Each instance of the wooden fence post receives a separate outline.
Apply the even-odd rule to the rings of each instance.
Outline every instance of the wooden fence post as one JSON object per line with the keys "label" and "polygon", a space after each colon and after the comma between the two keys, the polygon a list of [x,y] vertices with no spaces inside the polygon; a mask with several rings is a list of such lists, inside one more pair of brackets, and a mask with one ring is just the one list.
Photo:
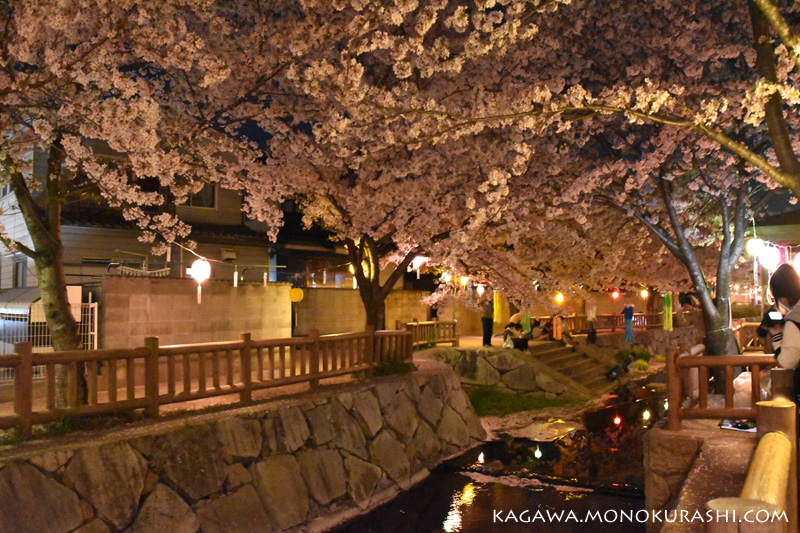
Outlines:
{"label": "wooden fence post", "polygon": [[310,379],[309,384],[311,389],[316,389],[319,385],[319,364],[320,342],[320,331],[317,329],[311,329],[309,332],[309,336],[313,341],[310,347],[310,359],[309,363],[310,367],[310,373],[313,377]]}
{"label": "wooden fence post", "polygon": [[252,364],[251,355],[251,332],[240,334],[240,338],[244,345],[240,352],[240,370],[243,389],[240,393],[240,402],[245,403],[250,403],[252,400],[252,381],[251,368]]}
{"label": "wooden fence post", "polygon": [[31,436],[32,420],[32,352],[31,343],[15,343],[15,351],[19,357],[20,361],[15,370],[15,376],[14,380],[15,394],[14,406],[16,414],[20,417],[20,433],[23,438]]}
{"label": "wooden fence post", "polygon": [[375,358],[375,352],[374,348],[375,340],[375,328],[371,325],[367,325],[365,329],[366,340],[365,341],[365,352],[364,356],[365,362],[368,366],[366,373],[366,377],[370,377],[374,374]]}
{"label": "wooden fence post", "polygon": [[458,323],[458,321],[454,319],[453,322],[453,340],[454,338],[453,345],[455,347],[459,347]]}
{"label": "wooden fence post", "polygon": [[795,393],[794,390],[794,369],[774,368],[771,371],[772,400],[783,399],[793,401]]}
{"label": "wooden fence post", "polygon": [[145,362],[145,395],[148,400],[146,411],[147,416],[151,418],[158,418],[159,414],[159,337],[145,337],[145,346],[148,350],[148,354]]}
{"label": "wooden fence post", "polygon": [[668,430],[677,431],[681,430],[681,421],[678,415],[678,411],[681,404],[681,390],[680,373],[677,364],[677,359],[680,352],[679,348],[668,348],[666,362],[668,398],[667,427]]}

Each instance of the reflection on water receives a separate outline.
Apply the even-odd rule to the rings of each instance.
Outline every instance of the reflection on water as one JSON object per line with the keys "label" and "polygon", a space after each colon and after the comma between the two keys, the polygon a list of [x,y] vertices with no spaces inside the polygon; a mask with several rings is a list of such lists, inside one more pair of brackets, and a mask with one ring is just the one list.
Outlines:
{"label": "reflection on water", "polygon": [[[342,532],[419,532],[526,531],[557,532],[590,531],[594,533],[617,532],[636,533],[645,531],[645,524],[618,521],[578,523],[590,513],[633,513],[644,508],[643,487],[643,435],[665,412],[664,398],[648,388],[632,391],[623,389],[602,408],[585,414],[580,424],[559,433],[553,442],[506,438],[487,443],[438,468],[422,483],[368,514],[355,519],[336,530]],[[559,430],[567,425],[562,421],[554,421]]]}

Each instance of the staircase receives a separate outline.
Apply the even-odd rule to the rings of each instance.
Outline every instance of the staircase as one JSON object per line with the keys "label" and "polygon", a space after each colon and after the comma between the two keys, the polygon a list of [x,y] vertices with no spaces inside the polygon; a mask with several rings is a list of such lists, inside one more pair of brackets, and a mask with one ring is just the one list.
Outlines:
{"label": "staircase", "polygon": [[597,395],[601,395],[611,390],[617,385],[617,381],[609,382],[605,375],[610,367],[607,363],[600,362],[577,351],[574,347],[568,346],[561,340],[543,342],[530,345],[530,354],[540,362],[547,365],[553,370],[571,379]]}

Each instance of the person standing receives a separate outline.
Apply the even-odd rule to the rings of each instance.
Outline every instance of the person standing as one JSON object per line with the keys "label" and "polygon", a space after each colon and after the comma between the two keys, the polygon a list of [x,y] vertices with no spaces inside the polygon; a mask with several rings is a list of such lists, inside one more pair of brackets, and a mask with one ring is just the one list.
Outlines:
{"label": "person standing", "polygon": [[623,311],[624,322],[625,328],[625,341],[629,343],[634,343],[633,315],[634,317],[634,306],[631,304],[627,305]]}
{"label": "person standing", "polygon": [[772,276],[769,284],[771,293],[775,301],[775,306],[784,316],[785,320],[782,339],[780,343],[780,347],[775,350],[777,361],[780,367],[794,370],[795,393],[797,397],[800,393],[800,305],[797,305],[800,300],[800,276],[791,264],[786,263],[779,266]]}
{"label": "person standing", "polygon": [[492,347],[491,341],[493,330],[493,318],[494,310],[493,293],[489,290],[481,303],[482,317],[481,316],[483,331],[483,347]]}

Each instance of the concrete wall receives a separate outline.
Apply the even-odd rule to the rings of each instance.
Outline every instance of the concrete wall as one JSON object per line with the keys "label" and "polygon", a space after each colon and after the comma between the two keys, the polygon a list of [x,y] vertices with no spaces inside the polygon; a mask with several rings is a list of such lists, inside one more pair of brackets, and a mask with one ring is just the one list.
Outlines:
{"label": "concrete wall", "polygon": [[[299,335],[305,334],[311,329],[319,329],[321,334],[327,334],[363,331],[366,321],[364,308],[357,289],[307,288],[302,301],[296,305],[297,319],[295,333]],[[429,293],[422,291],[393,290],[388,296],[386,302],[386,327],[393,330],[396,320],[410,321],[414,318],[426,321],[430,315],[430,308],[419,300]]]}
{"label": "concrete wall", "polygon": [[215,533],[262,531],[322,531],[381,504],[422,479],[442,461],[479,443],[486,434],[452,370],[441,368],[327,388],[319,392],[277,402],[149,424],[99,435],[79,435],[75,438],[8,449],[0,453],[0,530],[18,533],[128,531],[132,533],[158,532]]}
{"label": "concrete wall", "polygon": [[[678,327],[669,332],[659,328],[651,328],[646,330],[636,329],[633,343],[626,342],[624,338],[624,331],[618,329],[615,333],[607,332],[598,334],[596,343],[598,347],[611,349],[617,352],[628,348],[648,350],[653,356],[666,354],[667,347],[677,347],[681,344],[692,346],[702,341],[702,334],[692,326],[687,327]],[[586,335],[575,335],[574,338],[580,343],[586,343]]]}
{"label": "concrete wall", "polygon": [[250,332],[254,339],[291,337],[291,303],[289,297],[290,284],[269,284],[265,287],[257,283],[244,283],[235,289],[230,282],[208,280],[202,286],[202,304],[197,304],[197,283],[189,279],[165,279],[104,276],[100,297],[100,346],[106,348],[142,347],[144,336],[159,336],[161,345],[237,340],[241,332]]}

